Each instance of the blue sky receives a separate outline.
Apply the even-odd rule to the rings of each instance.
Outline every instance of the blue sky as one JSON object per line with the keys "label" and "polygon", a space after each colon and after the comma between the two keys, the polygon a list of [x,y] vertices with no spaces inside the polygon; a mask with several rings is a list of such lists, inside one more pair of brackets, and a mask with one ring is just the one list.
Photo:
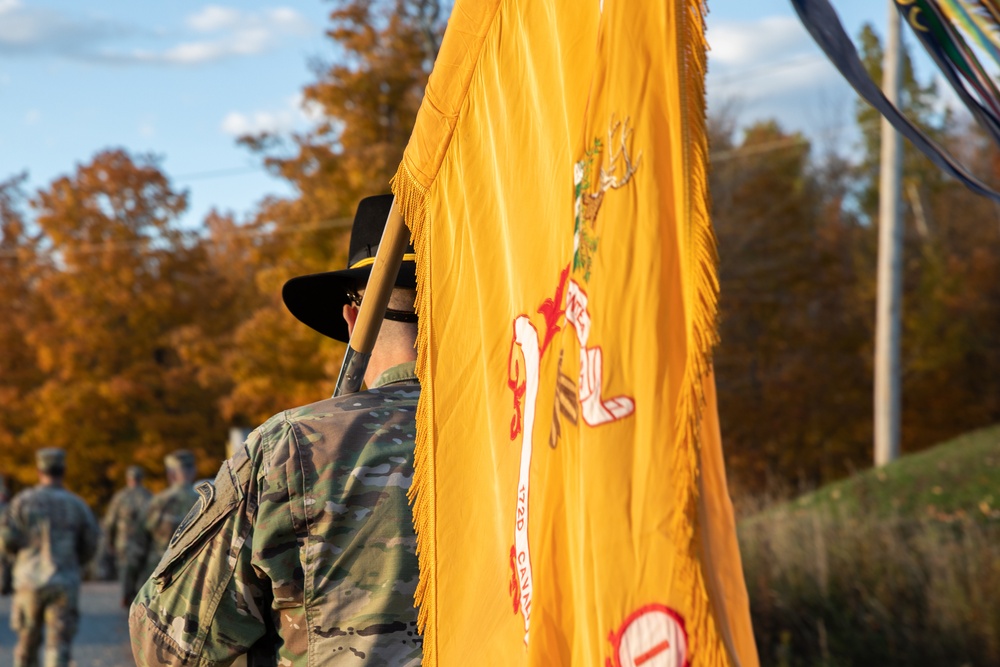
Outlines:
{"label": "blue sky", "polygon": [[[245,217],[265,194],[288,194],[288,187],[259,168],[259,161],[234,141],[240,133],[265,129],[285,132],[308,127],[313,116],[301,104],[300,89],[314,79],[309,63],[333,57],[333,47],[324,34],[331,2],[246,0],[239,3],[215,4],[195,0],[139,1],[0,0],[0,179],[28,170],[32,189],[44,185],[107,147],[123,147],[134,153],[151,152],[162,157],[162,165],[177,187],[189,189],[191,208],[186,220],[194,225],[213,207]],[[786,129],[801,130],[836,145],[849,135],[854,96],[806,35],[787,0],[718,0],[710,3],[709,40],[712,46],[708,84],[710,109],[732,106],[744,122],[767,117],[777,117]],[[856,0],[834,0],[848,31],[855,36],[866,19],[884,27],[886,3]]]}

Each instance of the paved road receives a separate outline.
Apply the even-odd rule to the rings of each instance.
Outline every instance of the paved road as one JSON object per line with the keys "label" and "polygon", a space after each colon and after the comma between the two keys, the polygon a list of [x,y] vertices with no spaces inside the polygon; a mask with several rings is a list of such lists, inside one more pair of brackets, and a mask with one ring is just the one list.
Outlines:
{"label": "paved road", "polygon": [[[76,667],[134,667],[128,642],[127,611],[120,608],[120,589],[117,583],[101,583],[85,583],[81,592],[81,621],[73,652]],[[12,663],[12,650],[15,638],[9,624],[11,597],[0,597],[0,667],[9,667]]]}

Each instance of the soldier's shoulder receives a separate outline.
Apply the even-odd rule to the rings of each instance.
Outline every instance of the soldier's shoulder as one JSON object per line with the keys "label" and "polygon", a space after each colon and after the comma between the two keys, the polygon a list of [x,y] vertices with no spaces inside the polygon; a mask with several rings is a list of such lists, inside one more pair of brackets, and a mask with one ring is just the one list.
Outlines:
{"label": "soldier's shoulder", "polygon": [[133,492],[134,490],[127,487],[116,492],[112,497],[108,505],[108,511],[119,510],[125,506],[130,504],[135,501],[136,496]]}
{"label": "soldier's shoulder", "polygon": [[10,511],[15,511],[27,504],[31,504],[37,496],[37,487],[30,487],[23,490],[14,495],[9,504]]}
{"label": "soldier's shoulder", "polygon": [[37,485],[22,490],[11,499],[11,506],[15,507],[35,504],[40,502],[44,503],[55,494],[55,490],[41,485]]}
{"label": "soldier's shoulder", "polygon": [[334,438],[361,422],[371,422],[372,429],[384,422],[393,412],[409,413],[415,417],[417,403],[420,395],[420,385],[415,383],[400,383],[352,394],[324,399],[316,402],[277,413],[252,432],[245,442],[246,454],[257,470],[269,468],[269,459],[277,452],[285,451],[287,447],[281,443],[290,442],[291,449],[296,449],[302,434],[307,433],[309,442]]}
{"label": "soldier's shoulder", "polygon": [[69,498],[70,503],[82,512],[88,515],[93,515],[90,507],[82,497],[74,493],[67,490],[66,492]]}
{"label": "soldier's shoulder", "polygon": [[176,499],[187,499],[191,497],[197,497],[197,492],[192,484],[184,484],[168,488],[163,493],[164,502],[169,502]]}
{"label": "soldier's shoulder", "polygon": [[10,503],[12,505],[25,502],[36,496],[39,489],[38,487],[28,487],[18,492],[11,498]]}
{"label": "soldier's shoulder", "polygon": [[369,392],[360,393],[325,399],[309,404],[282,411],[271,417],[249,435],[245,443],[248,455],[252,460],[260,450],[266,451],[274,448],[274,444],[287,436],[296,426],[307,423],[320,423],[349,422],[354,414],[382,405],[382,401],[376,401],[365,395]]}
{"label": "soldier's shoulder", "polygon": [[283,417],[290,422],[296,422],[320,419],[335,419],[342,417],[349,419],[364,416],[376,410],[396,410],[409,411],[416,405],[420,395],[420,385],[415,383],[401,383],[336,397],[329,398],[285,412]]}
{"label": "soldier's shoulder", "polygon": [[151,495],[147,504],[150,509],[160,506],[167,502],[172,496],[172,488],[168,488]]}

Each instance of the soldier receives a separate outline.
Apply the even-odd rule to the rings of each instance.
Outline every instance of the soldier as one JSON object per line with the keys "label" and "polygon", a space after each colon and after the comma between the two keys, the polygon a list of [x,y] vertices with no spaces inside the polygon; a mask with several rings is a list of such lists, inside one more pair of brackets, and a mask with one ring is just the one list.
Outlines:
{"label": "soldier", "polygon": [[152,494],[143,485],[144,471],[141,467],[133,465],[126,469],[126,487],[118,491],[113,497],[102,521],[103,533],[103,547],[102,560],[112,563],[122,585],[122,606],[128,608],[137,591],[134,581],[127,581],[126,574],[128,567],[128,554],[137,538],[138,527],[144,515]]}
{"label": "soldier", "polygon": [[14,651],[14,667],[37,667],[44,623],[46,645],[44,664],[48,667],[64,667],[70,664],[72,640],[76,633],[79,618],[78,603],[82,567],[96,554],[99,527],[92,513],[82,499],[64,488],[65,454],[62,449],[48,448],[38,451],[36,456],[40,484],[13,497],[0,528],[0,544],[5,552],[14,557],[14,597],[11,615],[11,626],[19,635]]}
{"label": "soldier", "polygon": [[169,484],[169,488],[155,495],[149,500],[138,524],[128,553],[126,570],[123,580],[123,593],[134,592],[153,572],[167,548],[172,536],[185,516],[200,498],[193,486],[196,470],[194,453],[181,449],[166,456],[164,460]]}
{"label": "soldier", "polygon": [[[140,591],[129,613],[133,652],[139,666],[228,664],[233,657],[249,651],[251,663],[290,667],[356,665],[420,665],[423,651],[413,601],[418,575],[414,530],[406,493],[412,478],[416,407],[420,391],[415,374],[414,254],[407,253],[365,377],[369,389],[280,413],[251,433],[243,447],[223,464],[213,484],[206,484],[198,505],[186,519],[153,576]],[[362,200],[351,232],[350,269],[295,278],[284,286],[283,300],[296,317],[328,337],[347,342],[392,201],[389,195]]]}
{"label": "soldier", "polygon": [[[13,591],[11,565],[8,558],[1,548],[0,551],[0,596],[10,595]],[[0,525],[3,525],[3,517],[9,498],[9,493],[3,477],[0,475]]]}

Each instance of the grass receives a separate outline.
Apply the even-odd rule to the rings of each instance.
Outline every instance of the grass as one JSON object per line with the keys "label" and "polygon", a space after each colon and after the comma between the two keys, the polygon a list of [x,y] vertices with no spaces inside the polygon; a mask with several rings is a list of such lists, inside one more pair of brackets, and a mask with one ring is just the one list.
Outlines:
{"label": "grass", "polygon": [[878,471],[868,471],[741,520],[740,540],[761,664],[785,667],[848,667],[912,665],[973,666],[1000,665],[1000,512],[1000,427],[978,431],[901,460]]}
{"label": "grass", "polygon": [[864,514],[873,518],[905,517],[912,519],[923,517],[951,520],[967,517],[977,519],[1000,519],[1000,425],[969,433],[918,453],[905,456],[893,463],[880,469],[871,469],[837,482],[832,483],[788,503],[775,506],[747,520],[753,522],[780,515],[791,514],[806,516],[814,512],[832,512],[843,515]]}

